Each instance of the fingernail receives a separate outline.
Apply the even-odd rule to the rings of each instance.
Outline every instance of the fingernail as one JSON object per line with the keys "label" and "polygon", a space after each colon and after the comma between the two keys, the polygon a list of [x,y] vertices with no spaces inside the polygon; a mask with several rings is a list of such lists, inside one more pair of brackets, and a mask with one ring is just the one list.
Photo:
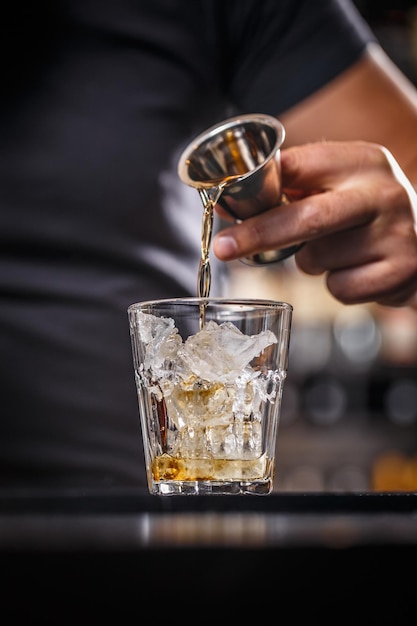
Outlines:
{"label": "fingernail", "polygon": [[236,256],[237,248],[236,240],[230,236],[226,235],[217,235],[214,241],[214,250],[217,257],[223,258],[227,258]]}

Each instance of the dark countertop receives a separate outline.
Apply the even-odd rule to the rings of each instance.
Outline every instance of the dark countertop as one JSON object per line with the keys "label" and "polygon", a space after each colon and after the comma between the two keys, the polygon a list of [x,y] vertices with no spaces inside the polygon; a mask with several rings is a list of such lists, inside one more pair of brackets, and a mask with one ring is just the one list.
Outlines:
{"label": "dark countertop", "polygon": [[417,546],[417,494],[411,493],[317,494],[275,493],[268,496],[151,496],[144,492],[129,489],[94,491],[77,490],[59,491],[0,491],[0,550],[5,551],[73,549],[107,551],[123,549],[137,551],[153,547],[174,548],[209,546],[236,547],[243,550],[255,545],[262,548],[301,546],[318,546],[328,548],[384,544]]}
{"label": "dark countertop", "polygon": [[402,623],[398,613],[414,606],[416,593],[414,572],[417,555],[417,495],[413,493],[304,494],[276,493],[266,496],[191,496],[157,497],[135,490],[41,492],[0,490],[0,552],[2,601],[18,618],[37,617],[48,623],[72,622],[82,612],[84,618],[112,616],[112,623],[122,624],[142,615],[145,606],[157,604],[162,597],[167,606],[227,602],[234,596],[238,608],[250,600],[251,607],[277,601],[282,609],[291,607],[294,619],[301,618],[306,608],[299,598],[310,599],[308,616],[322,619],[323,613],[347,603],[346,610],[357,602],[368,603],[374,614]]}

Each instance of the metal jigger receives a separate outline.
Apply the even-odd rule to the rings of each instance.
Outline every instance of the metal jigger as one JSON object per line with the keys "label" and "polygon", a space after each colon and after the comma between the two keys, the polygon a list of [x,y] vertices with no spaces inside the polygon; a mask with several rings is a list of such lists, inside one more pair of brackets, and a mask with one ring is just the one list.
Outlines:
{"label": "metal jigger", "polygon": [[[185,148],[178,161],[178,175],[184,183],[198,190],[205,205],[205,199],[218,204],[238,222],[281,204],[286,204],[290,201],[281,189],[280,149],[285,139],[285,128],[275,117],[263,114],[247,114],[230,118],[213,126],[198,136]],[[250,265],[263,265],[283,260],[296,252],[303,244],[298,244],[284,249],[260,252],[243,260]]]}

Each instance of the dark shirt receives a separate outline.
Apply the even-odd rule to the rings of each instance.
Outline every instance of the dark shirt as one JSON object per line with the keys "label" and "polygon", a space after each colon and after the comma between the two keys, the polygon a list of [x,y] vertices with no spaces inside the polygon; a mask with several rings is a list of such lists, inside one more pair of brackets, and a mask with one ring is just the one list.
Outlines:
{"label": "dark shirt", "polygon": [[[327,83],[358,59],[372,34],[349,4],[327,0],[139,0],[78,0],[34,3],[27,0],[2,11],[2,95],[0,103],[0,383],[0,486],[114,486],[146,484],[126,308],[136,300],[196,294],[202,211],[199,195],[178,180],[176,166],[179,154],[192,137],[223,118],[242,112],[279,114]],[[214,259],[213,296],[222,293],[223,266]]]}

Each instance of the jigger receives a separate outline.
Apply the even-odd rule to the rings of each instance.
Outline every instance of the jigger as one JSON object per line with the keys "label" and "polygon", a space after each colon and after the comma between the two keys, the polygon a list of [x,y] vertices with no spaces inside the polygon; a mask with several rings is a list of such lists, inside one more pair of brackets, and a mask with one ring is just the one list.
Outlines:
{"label": "jigger", "polygon": [[[290,201],[281,189],[280,149],[285,139],[285,130],[281,122],[274,117],[264,114],[246,114],[229,118],[211,127],[196,137],[183,151],[178,162],[178,175],[184,183],[197,189],[205,205],[209,201],[217,203],[238,222],[260,213],[280,204],[286,204]],[[303,244],[299,244],[282,249],[261,252],[241,260],[250,265],[263,265],[283,260],[296,252]]]}

